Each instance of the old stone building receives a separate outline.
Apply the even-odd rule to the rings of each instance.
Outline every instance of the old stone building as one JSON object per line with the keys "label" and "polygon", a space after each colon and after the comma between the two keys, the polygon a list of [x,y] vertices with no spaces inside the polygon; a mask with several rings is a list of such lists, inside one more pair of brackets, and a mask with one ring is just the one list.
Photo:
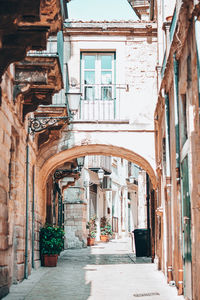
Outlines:
{"label": "old stone building", "polygon": [[[198,249],[199,243],[199,173],[200,169],[199,156],[199,73],[200,29],[199,20],[200,4],[198,0],[149,1],[141,0],[128,0],[138,17],[138,21],[69,21],[67,14],[67,0],[45,0],[29,1],[2,0],[1,4],[0,37],[0,206],[0,298],[7,294],[12,283],[16,283],[28,277],[32,269],[40,267],[39,230],[46,222],[56,225],[63,225],[63,207],[64,192],[80,178],[80,162],[78,158],[91,155],[112,156],[129,161],[139,166],[144,172],[140,177],[148,187],[141,203],[148,206],[152,258],[164,273],[168,282],[176,285],[179,294],[184,294],[186,299],[200,300],[199,286],[200,262]],[[69,106],[71,97],[81,97],[79,108]],[[78,210],[85,220],[86,210],[79,203]],[[143,227],[143,218],[139,226]]]}
{"label": "old stone building", "polygon": [[[113,238],[117,239],[129,236],[132,231],[137,228],[147,228],[146,183],[146,173],[137,166],[125,160],[118,157],[102,156],[86,156],[84,159],[84,165],[81,171],[81,175],[74,185],[64,189],[63,195],[64,211],[65,249],[86,247],[87,243],[87,233],[86,224],[91,218],[96,217],[97,232],[95,237],[96,241],[100,241],[101,229],[101,222],[102,218],[106,218],[111,227],[113,234]],[[62,187],[66,187],[66,182],[73,180],[69,177],[65,177],[60,183]],[[102,181],[99,177],[99,171],[102,176]]]}
{"label": "old stone building", "polygon": [[[199,248],[199,19],[199,1],[173,1],[173,5],[168,5],[167,1],[163,2],[164,8],[158,0],[157,6],[158,24],[160,24],[158,34],[158,84],[159,90],[158,101],[155,113],[156,145],[156,155],[158,186],[157,232],[156,242],[158,263],[159,267],[167,274],[168,282],[174,280],[180,294],[184,293],[185,299],[199,299]],[[164,12],[159,15],[159,11]]]}
{"label": "old stone building", "polygon": [[[47,4],[48,21],[52,24],[50,28],[45,26],[46,19],[41,17],[43,29],[47,30],[49,36],[47,50],[43,51],[45,44],[42,37],[43,44],[36,46],[28,45],[26,50],[32,49],[23,60],[9,66],[2,78],[1,117],[1,142],[2,146],[1,157],[1,251],[1,296],[7,293],[10,284],[28,277],[32,268],[40,266],[39,241],[39,228],[47,221],[53,224],[62,224],[61,213],[57,208],[62,205],[62,196],[57,182],[66,176],[65,170],[71,170],[66,174],[76,179],[79,177],[76,158],[90,154],[103,154],[123,157],[140,165],[148,172],[154,187],[156,183],[154,168],[153,127],[153,108],[146,100],[144,88],[140,103],[134,115],[126,112],[126,107],[131,107],[131,96],[133,87],[137,93],[136,102],[141,89],[140,80],[146,81],[147,90],[154,85],[153,93],[155,94],[155,77],[153,70],[155,64],[156,30],[155,24],[137,22],[133,23],[124,22],[118,23],[71,24],[72,28],[65,24],[64,41],[61,32],[55,33],[62,28],[62,15],[61,10],[63,2],[57,2]],[[104,91],[104,100],[99,116],[92,115],[89,106],[88,111],[92,120],[81,116],[79,111],[73,122],[68,108],[66,94],[70,95],[69,85],[77,85],[84,90],[80,77],[80,48],[75,48],[69,40],[69,35],[79,39],[82,31],[90,38],[91,42],[90,52],[96,53],[100,51],[103,55],[93,56],[97,58],[97,66],[100,58],[104,59],[104,64],[110,63],[107,59],[112,60],[111,67],[101,69],[105,81],[102,87]],[[136,75],[131,77],[132,69],[130,64],[136,64],[143,47],[148,57],[152,57],[145,76],[145,60],[142,60]],[[96,121],[99,117],[102,122],[102,128],[106,133],[98,139],[96,135]],[[85,101],[91,94],[90,85],[87,90],[87,95],[81,105],[88,105]],[[86,44],[81,46],[84,51],[83,56],[85,61],[88,48]],[[100,41],[108,39],[99,48],[95,41],[96,37]],[[143,147],[143,140],[148,140],[149,146],[148,151]],[[137,55],[137,59],[131,57],[132,47]],[[135,40],[141,40],[142,47],[138,46]],[[54,96],[52,105],[52,96],[64,87],[60,93]],[[46,9],[42,2],[40,12]],[[124,63],[123,73],[118,71]],[[131,139],[138,140],[135,144],[131,144]],[[11,53],[12,59],[9,63],[20,58],[14,58]],[[143,126],[137,120],[138,114]],[[112,83],[108,83],[111,73]],[[144,112],[144,106],[150,114]],[[107,133],[105,131],[108,125],[110,127]],[[34,24],[38,26],[39,19]],[[123,138],[124,143],[123,148],[121,143]],[[126,99],[126,106],[122,105]],[[89,24],[89,33],[86,32]],[[25,56],[24,51],[21,59]],[[113,97],[116,92],[117,96]]]}
{"label": "old stone building", "polygon": [[57,51],[47,51],[43,54],[33,53],[25,57],[27,50],[45,50],[47,39],[50,35],[56,35],[62,28],[63,22],[66,17],[65,1],[1,1],[0,41],[0,80],[1,84],[0,105],[0,188],[1,192],[0,201],[0,298],[7,293],[11,283],[16,282],[28,277],[33,266],[37,266],[39,261],[38,242],[38,233],[40,224],[44,222],[42,218],[44,214],[40,209],[37,198],[35,198],[35,179],[38,148],[35,138],[30,135],[29,128],[28,113],[35,111],[39,104],[51,104],[53,94],[58,92],[62,88],[63,84],[61,65]]}

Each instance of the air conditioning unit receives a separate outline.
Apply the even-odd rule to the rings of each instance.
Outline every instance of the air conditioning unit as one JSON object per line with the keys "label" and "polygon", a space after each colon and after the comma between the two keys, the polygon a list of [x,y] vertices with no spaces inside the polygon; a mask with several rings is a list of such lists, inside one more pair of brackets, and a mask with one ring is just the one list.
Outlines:
{"label": "air conditioning unit", "polygon": [[103,189],[108,190],[112,190],[112,179],[108,176],[104,176],[103,180],[103,184],[102,185]]}

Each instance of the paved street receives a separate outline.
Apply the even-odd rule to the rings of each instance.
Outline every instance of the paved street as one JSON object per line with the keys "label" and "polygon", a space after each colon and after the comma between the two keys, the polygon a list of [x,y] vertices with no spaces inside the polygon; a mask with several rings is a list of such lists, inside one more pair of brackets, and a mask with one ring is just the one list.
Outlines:
{"label": "paved street", "polygon": [[78,250],[70,250],[64,251],[59,259],[57,268],[41,268],[37,271],[33,271],[29,279],[17,285],[12,285],[10,294],[3,299],[7,300],[56,300],[126,300],[133,299],[152,300],[183,300],[183,296],[177,296],[176,288],[168,286],[162,273],[156,270],[155,265],[148,262],[149,259],[140,258],[136,259],[134,255],[131,251],[131,239],[123,239],[119,240],[113,240],[108,243],[100,243],[96,246]]}

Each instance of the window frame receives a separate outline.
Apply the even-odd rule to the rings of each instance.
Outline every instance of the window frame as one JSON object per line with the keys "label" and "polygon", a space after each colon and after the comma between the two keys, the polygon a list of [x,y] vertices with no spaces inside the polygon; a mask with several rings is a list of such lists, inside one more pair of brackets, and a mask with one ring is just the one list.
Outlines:
{"label": "window frame", "polygon": [[[102,101],[107,100],[114,100],[116,97],[115,84],[116,86],[116,52],[114,51],[95,51],[89,52],[85,51],[81,51],[81,58],[80,69],[81,79],[80,77],[82,96],[83,94],[82,100],[87,101],[93,101],[98,100]],[[110,69],[103,69],[101,65],[101,57],[104,56],[112,56],[112,68]],[[95,56],[95,69],[85,69],[85,61],[84,56],[90,56],[88,55]],[[94,71],[95,73],[94,84],[85,84],[84,79],[85,81],[85,72],[89,71]],[[111,76],[112,80],[111,84],[103,84],[102,81],[102,72],[108,72],[110,71],[112,72]],[[107,99],[103,97],[102,92],[102,88],[108,88],[111,87],[111,97]],[[87,97],[86,94],[86,88],[93,88],[93,92],[91,93],[91,97]]]}

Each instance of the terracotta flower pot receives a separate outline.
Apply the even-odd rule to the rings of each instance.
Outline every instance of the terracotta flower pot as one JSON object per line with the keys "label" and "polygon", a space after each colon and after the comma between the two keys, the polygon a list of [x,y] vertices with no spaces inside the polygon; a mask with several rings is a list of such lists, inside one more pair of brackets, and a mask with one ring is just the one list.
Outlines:
{"label": "terracotta flower pot", "polygon": [[88,237],[87,240],[87,246],[94,246],[95,240],[95,238]]}
{"label": "terracotta flower pot", "polygon": [[56,267],[57,265],[58,254],[45,254],[44,257],[44,266],[49,267]]}
{"label": "terracotta flower pot", "polygon": [[108,235],[101,235],[100,238],[101,241],[104,242],[108,242],[109,240],[109,239]]}
{"label": "terracotta flower pot", "polygon": [[173,18],[173,16],[167,16],[166,19],[167,22],[171,22]]}

